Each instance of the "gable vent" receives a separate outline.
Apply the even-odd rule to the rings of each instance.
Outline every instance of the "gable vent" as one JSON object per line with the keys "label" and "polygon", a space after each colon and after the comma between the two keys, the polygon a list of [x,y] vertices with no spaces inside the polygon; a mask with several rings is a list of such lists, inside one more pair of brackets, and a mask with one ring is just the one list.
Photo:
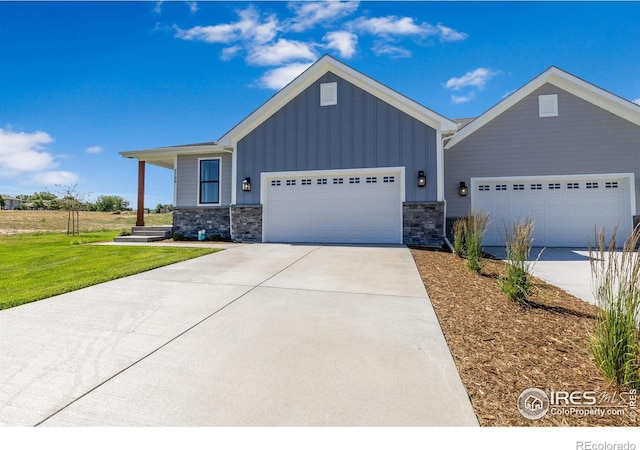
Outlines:
{"label": "gable vent", "polygon": [[330,83],[322,83],[320,86],[320,106],[326,106],[337,105],[337,82],[332,82]]}
{"label": "gable vent", "polygon": [[557,94],[552,94],[548,95],[539,95],[539,117],[553,117],[558,116],[558,101]]}

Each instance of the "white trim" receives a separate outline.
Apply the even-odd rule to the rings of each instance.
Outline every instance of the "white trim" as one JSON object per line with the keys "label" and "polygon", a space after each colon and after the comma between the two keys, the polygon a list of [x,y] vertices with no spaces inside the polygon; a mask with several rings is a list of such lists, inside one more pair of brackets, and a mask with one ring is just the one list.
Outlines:
{"label": "white trim", "polygon": [[243,138],[303,91],[314,83],[324,74],[329,71],[411,116],[417,120],[430,126],[437,130],[446,131],[454,131],[458,128],[455,123],[399,93],[329,56],[325,55],[311,66],[304,72],[243,120],[226,133],[219,139],[219,143],[229,145]]}
{"label": "white trim", "polygon": [[547,82],[555,86],[637,125],[640,125],[640,106],[585,81],[556,67],[551,67],[533,80],[523,86],[494,106],[463,128],[446,144],[445,149],[449,149],[522,100]]}
{"label": "white trim", "polygon": [[440,131],[437,131],[436,140],[437,140],[436,159],[436,170],[437,182],[436,197],[438,202],[442,202],[444,198],[444,163],[443,146],[443,142]]}
{"label": "white trim", "polygon": [[177,194],[178,187],[178,159],[177,154],[174,158],[174,194],[173,205],[177,207],[177,203],[178,193]]}
{"label": "white trim", "polygon": [[400,199],[398,212],[400,219],[400,245],[403,240],[403,231],[402,227],[403,221],[403,205],[406,199],[405,166],[396,166],[394,167],[382,167],[368,168],[346,169],[338,169],[298,171],[262,172],[260,175],[260,203],[262,207],[262,243],[267,242],[266,223],[267,212],[268,204],[267,200],[268,180],[272,178],[287,177],[316,177],[332,175],[365,174],[370,174],[397,173],[399,179],[396,181],[400,183]]}
{"label": "white trim", "polygon": [[[196,196],[197,194],[196,202],[197,206],[207,207],[208,206],[220,206],[222,203],[222,188],[223,182],[222,177],[223,169],[223,164],[222,157],[203,157],[198,159],[198,163],[197,172],[198,170]],[[218,197],[218,203],[200,203],[200,194],[201,184],[200,175],[201,177],[200,165],[201,161],[217,160],[219,161],[219,177],[218,184],[219,188]]]}
{"label": "white trim", "polygon": [[237,182],[237,145],[235,145],[232,154],[232,169],[231,192],[231,205],[237,205],[237,186],[236,188]]}

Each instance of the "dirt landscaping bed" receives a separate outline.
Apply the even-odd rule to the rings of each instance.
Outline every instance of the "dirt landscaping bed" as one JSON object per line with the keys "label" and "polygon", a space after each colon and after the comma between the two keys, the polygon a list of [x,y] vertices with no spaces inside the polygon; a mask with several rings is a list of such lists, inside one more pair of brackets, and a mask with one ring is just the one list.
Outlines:
{"label": "dirt landscaping bed", "polygon": [[[481,426],[637,426],[637,420],[628,405],[629,396],[626,391],[611,386],[600,374],[590,353],[588,335],[595,325],[597,311],[595,307],[536,278],[532,308],[523,309],[515,304],[497,287],[496,278],[505,271],[503,261],[488,260],[482,275],[477,275],[468,270],[463,260],[450,253],[424,250],[411,250],[432,302],[461,377]],[[542,419],[532,420],[523,417],[518,411],[517,402],[521,391],[534,387],[547,391],[595,391],[599,410],[604,412],[603,416],[594,415],[592,407],[578,409],[591,411],[582,415],[565,410],[567,414],[552,414],[550,410]],[[623,415],[610,415],[620,411]]]}

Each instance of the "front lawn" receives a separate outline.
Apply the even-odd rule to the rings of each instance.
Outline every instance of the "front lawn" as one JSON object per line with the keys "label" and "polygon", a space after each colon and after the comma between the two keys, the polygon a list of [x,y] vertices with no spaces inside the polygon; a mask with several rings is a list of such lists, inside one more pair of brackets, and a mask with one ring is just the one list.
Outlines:
{"label": "front lawn", "polygon": [[61,234],[34,234],[7,236],[0,236],[0,309],[4,309],[141,272],[215,252],[216,249],[183,248],[142,246],[95,246],[86,244],[111,240],[118,234],[112,231],[80,234],[80,236],[68,236]]}

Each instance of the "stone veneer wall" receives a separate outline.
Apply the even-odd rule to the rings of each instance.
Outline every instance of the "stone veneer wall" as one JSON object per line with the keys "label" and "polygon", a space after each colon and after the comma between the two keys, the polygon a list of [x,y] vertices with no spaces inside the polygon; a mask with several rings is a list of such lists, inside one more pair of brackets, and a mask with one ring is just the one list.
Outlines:
{"label": "stone veneer wall", "polygon": [[426,203],[403,203],[403,243],[408,246],[425,247],[435,247],[440,248],[444,243],[443,235],[444,225],[444,203],[440,202],[430,202]]}
{"label": "stone veneer wall", "polygon": [[234,241],[245,242],[262,242],[262,205],[254,205],[250,206],[230,206],[231,215],[231,236]]}
{"label": "stone veneer wall", "polygon": [[198,231],[204,229],[206,232],[206,240],[212,237],[227,240],[231,238],[230,231],[230,216],[229,207],[191,207],[187,208],[174,208],[173,213],[174,238],[176,234],[181,235],[186,239],[198,240]]}

